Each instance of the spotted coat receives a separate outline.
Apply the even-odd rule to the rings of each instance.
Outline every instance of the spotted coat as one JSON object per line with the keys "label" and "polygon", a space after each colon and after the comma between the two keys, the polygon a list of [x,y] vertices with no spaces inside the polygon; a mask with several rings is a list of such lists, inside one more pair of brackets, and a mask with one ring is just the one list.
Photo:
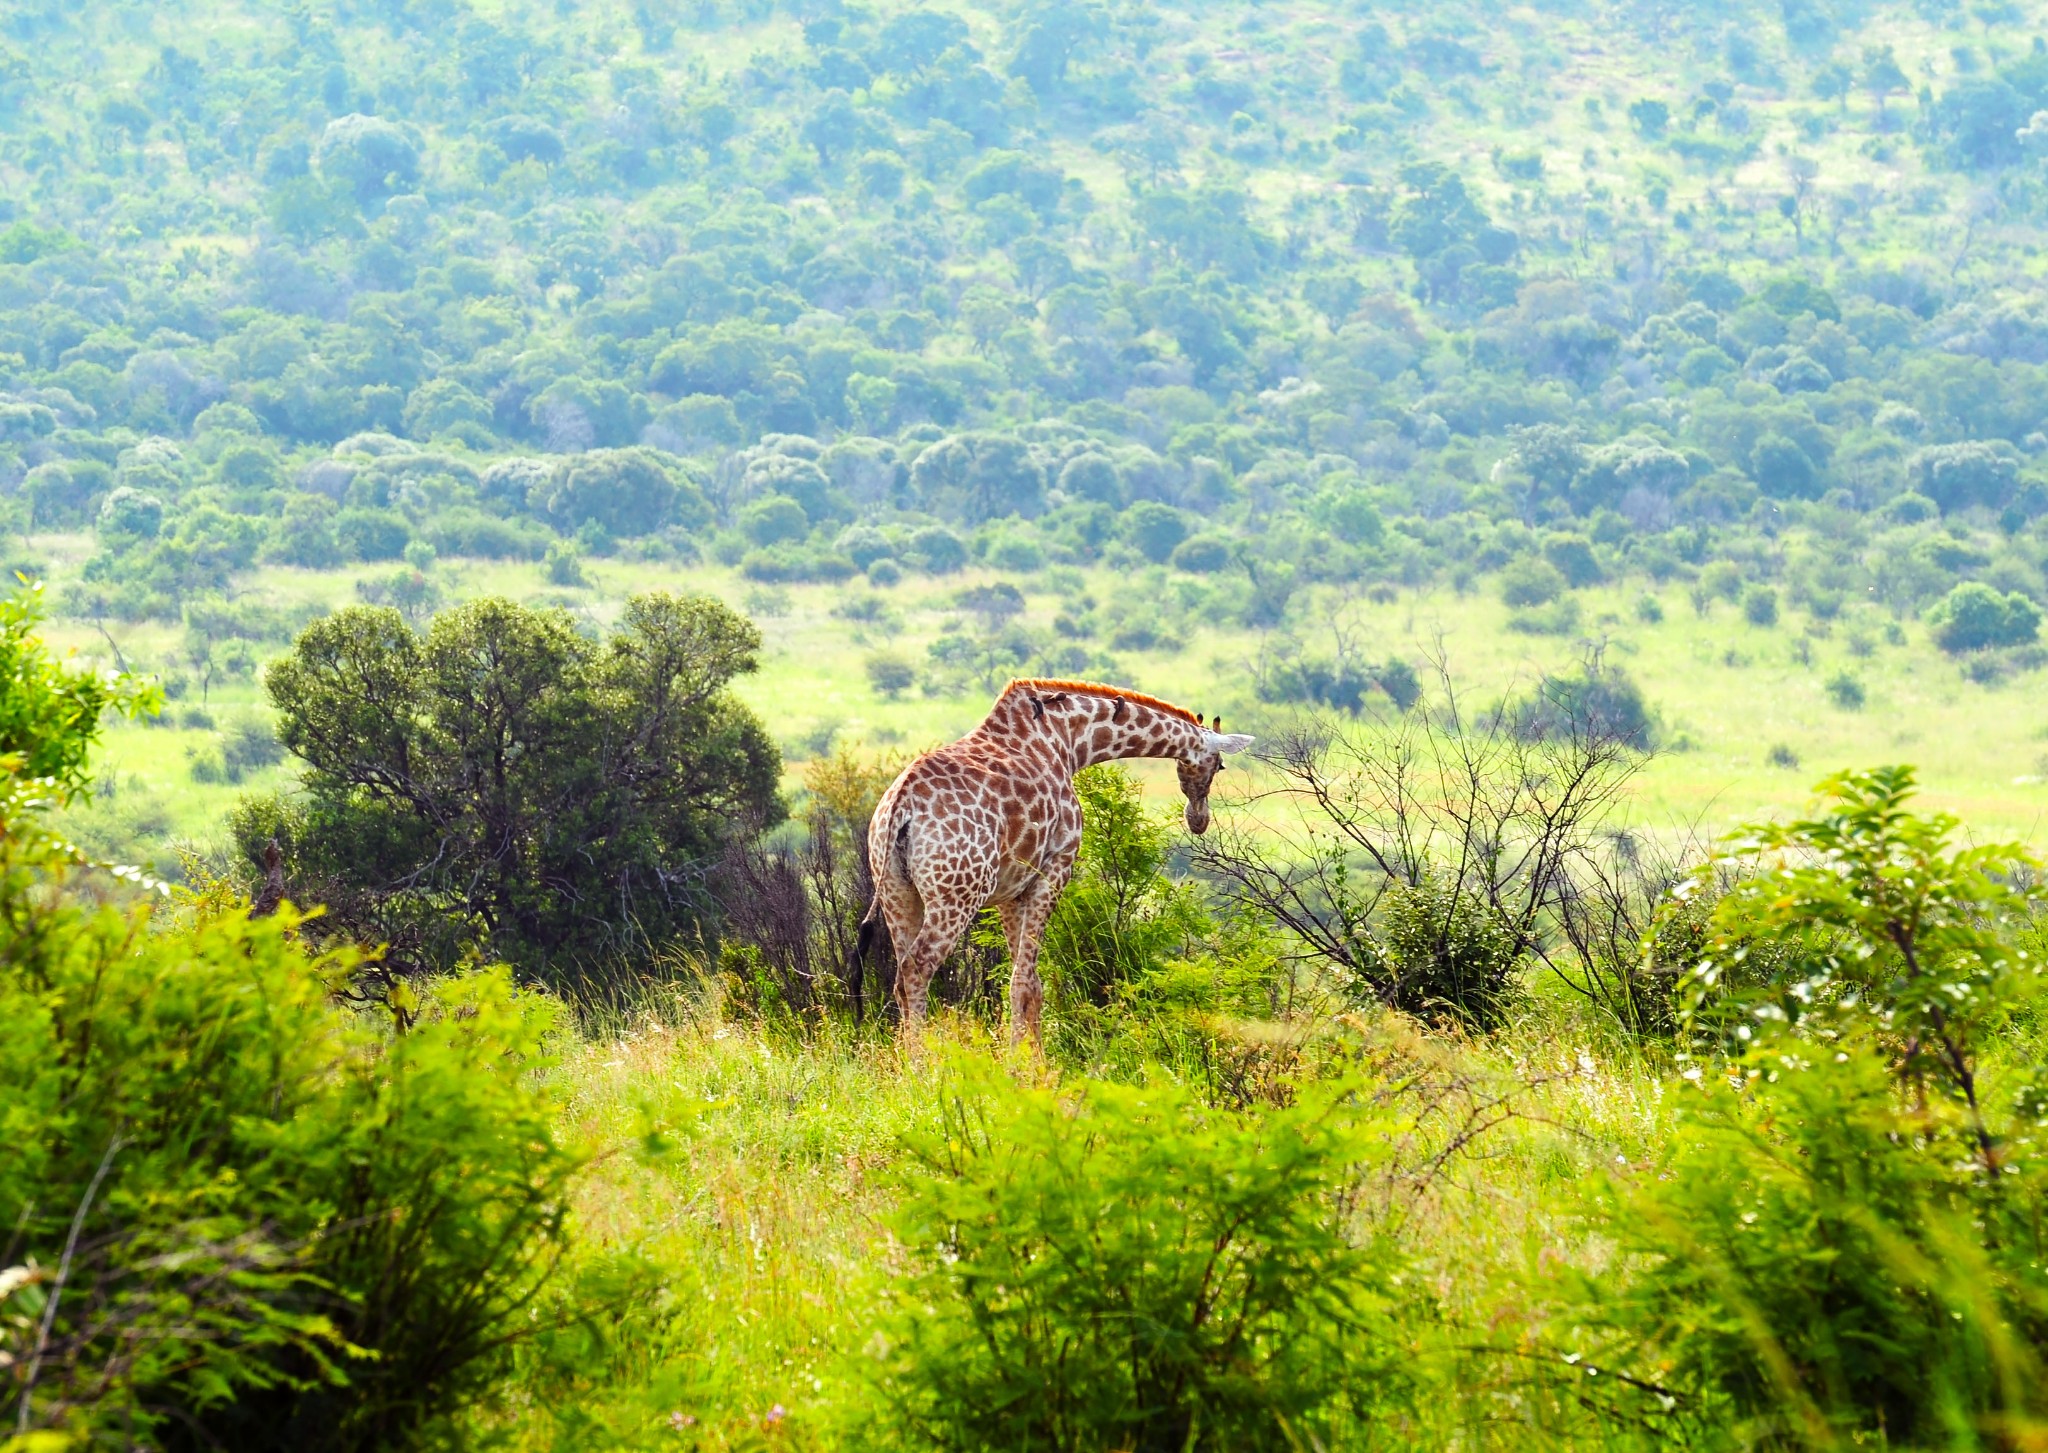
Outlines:
{"label": "spotted coat", "polygon": [[1071,778],[1081,768],[1108,760],[1155,757],[1177,761],[1188,828],[1199,834],[1209,825],[1208,793],[1224,754],[1250,745],[1251,737],[1220,734],[1190,711],[1132,691],[1085,683],[1033,679],[1013,681],[973,733],[914,760],[885,792],[870,823],[869,845],[877,892],[862,929],[864,941],[879,915],[898,957],[895,996],[905,1026],[916,1026],[925,1016],[930,980],[985,905],[998,907],[1011,955],[1010,1002],[1012,1043],[1028,1032],[1040,1046],[1043,990],[1036,966],[1045,925],[1074,868],[1083,819]]}

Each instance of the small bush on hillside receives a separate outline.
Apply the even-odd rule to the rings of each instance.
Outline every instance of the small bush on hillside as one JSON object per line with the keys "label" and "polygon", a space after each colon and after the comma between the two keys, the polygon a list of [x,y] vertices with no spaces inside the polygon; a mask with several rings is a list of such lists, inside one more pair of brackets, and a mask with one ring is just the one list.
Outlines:
{"label": "small bush on hillside", "polygon": [[1859,710],[1866,704],[1867,696],[1866,690],[1861,680],[1850,672],[1844,671],[1830,677],[1825,686],[1826,695],[1834,705],[1843,710]]}
{"label": "small bush on hillside", "polygon": [[1499,585],[1502,600],[1511,607],[1541,606],[1559,598],[1570,586],[1565,574],[1550,561],[1532,556],[1526,556],[1513,561],[1501,571]]}
{"label": "small bush on hillside", "polygon": [[1744,591],[1741,602],[1745,619],[1752,625],[1760,627],[1770,627],[1777,624],[1779,617],[1779,603],[1776,591],[1768,587],[1759,585],[1750,587]]}
{"label": "small bush on hillside", "polygon": [[571,542],[560,542],[547,547],[543,563],[544,573],[550,584],[566,587],[583,587],[590,583],[582,567],[581,551]]}
{"label": "small bush on hillside", "polygon": [[1508,709],[1509,722],[1517,736],[1532,741],[1563,739],[1581,735],[1647,750],[1651,742],[1652,723],[1642,691],[1628,675],[1616,667],[1590,664],[1578,672],[1544,677],[1533,693]]}
{"label": "small bush on hillside", "polygon": [[1569,595],[1551,600],[1548,604],[1517,609],[1511,612],[1507,624],[1509,630],[1524,634],[1562,636],[1572,635],[1579,629],[1581,617],[1578,601]]}
{"label": "small bush on hillside", "polygon": [[1254,683],[1259,700],[1277,704],[1320,705],[1355,715],[1365,711],[1375,691],[1404,712],[1421,697],[1420,681],[1412,666],[1395,658],[1381,665],[1347,660],[1335,661],[1287,654],[1272,662]]}
{"label": "small bush on hillside", "polygon": [[894,654],[877,654],[866,659],[865,668],[872,689],[886,700],[896,700],[916,683],[916,671],[914,665],[905,658]]}
{"label": "small bush on hillside", "polygon": [[2039,607],[2019,592],[2003,594],[1982,582],[1961,583],[1931,609],[1927,617],[1937,645],[1946,653],[1957,654],[1992,648],[2022,645],[2035,640],[2042,617]]}
{"label": "small bush on hillside", "polygon": [[1543,558],[1561,574],[1571,588],[1577,588],[1598,584],[1604,579],[1604,573],[1594,553],[1591,541],[1583,535],[1566,533],[1552,536],[1543,543]]}
{"label": "small bush on hillside", "polygon": [[1321,1093],[1299,1108],[1236,1113],[1207,1109],[1171,1083],[1137,1090],[1089,1081],[1078,1091],[1024,1090],[1006,1082],[958,1086],[946,1097],[943,1124],[911,1141],[913,1168],[894,1229],[913,1266],[891,1297],[879,1382],[896,1424],[892,1445],[996,1450],[1227,1449],[1325,1446],[1346,1421],[1398,1404],[1410,1389],[1389,1328],[1383,1293],[1399,1264],[1389,1246],[1366,1252],[1347,1240],[1337,1199],[1373,1151],[1354,1111]]}

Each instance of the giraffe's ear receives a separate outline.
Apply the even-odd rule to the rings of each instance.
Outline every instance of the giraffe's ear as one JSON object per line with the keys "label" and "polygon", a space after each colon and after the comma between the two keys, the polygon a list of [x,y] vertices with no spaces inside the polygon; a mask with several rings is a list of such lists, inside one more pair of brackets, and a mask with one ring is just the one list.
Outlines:
{"label": "giraffe's ear", "polygon": [[1254,743],[1255,737],[1245,734],[1223,734],[1205,728],[1203,738],[1205,747],[1209,750],[1224,754],[1234,753],[1245,749]]}

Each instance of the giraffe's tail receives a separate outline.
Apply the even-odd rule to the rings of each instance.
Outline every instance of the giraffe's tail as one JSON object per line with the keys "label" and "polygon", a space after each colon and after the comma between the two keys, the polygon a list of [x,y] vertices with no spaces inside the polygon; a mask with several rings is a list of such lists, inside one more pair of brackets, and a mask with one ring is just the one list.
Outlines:
{"label": "giraffe's tail", "polygon": [[855,943],[849,955],[845,976],[857,1026],[864,1017],[864,984],[866,959],[878,936],[886,939],[888,933],[886,921],[881,911],[880,900],[878,895],[871,902],[858,927]]}

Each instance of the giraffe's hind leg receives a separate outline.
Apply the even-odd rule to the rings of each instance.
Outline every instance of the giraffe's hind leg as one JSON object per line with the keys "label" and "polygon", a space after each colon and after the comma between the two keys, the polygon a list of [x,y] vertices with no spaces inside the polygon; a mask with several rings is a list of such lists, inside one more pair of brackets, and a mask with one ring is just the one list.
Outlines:
{"label": "giraffe's hind leg", "polygon": [[[876,906],[888,934],[890,955],[893,960],[895,985],[884,984],[884,991],[889,992],[902,982],[904,966],[924,923],[923,902],[914,885],[900,874],[884,873],[876,877]],[[890,1002],[892,1007],[900,1011],[901,995],[895,993]]]}
{"label": "giraffe's hind leg", "polygon": [[930,980],[973,922],[977,899],[929,896],[924,899],[922,924],[898,957],[896,999],[904,1026],[910,1031],[920,1027],[926,1016]]}

